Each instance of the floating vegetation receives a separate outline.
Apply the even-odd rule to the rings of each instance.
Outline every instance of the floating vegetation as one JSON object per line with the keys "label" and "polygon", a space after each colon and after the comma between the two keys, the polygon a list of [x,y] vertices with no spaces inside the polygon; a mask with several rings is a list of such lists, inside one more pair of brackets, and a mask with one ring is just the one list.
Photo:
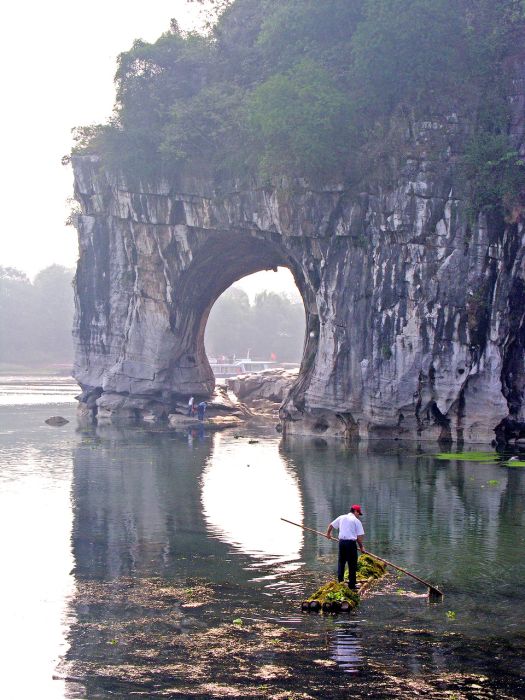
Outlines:
{"label": "floating vegetation", "polygon": [[439,453],[434,456],[438,459],[443,460],[470,461],[488,463],[499,463],[498,456],[493,452],[460,452],[456,453]]}
{"label": "floating vegetation", "polygon": [[[130,577],[100,581],[77,579],[73,608],[76,612],[69,631],[70,647],[59,663],[55,677],[64,680],[76,697],[199,698],[274,700],[310,700],[323,697],[339,700],[350,698],[348,676],[345,672],[346,660],[337,644],[348,639],[344,627],[285,624],[279,619],[290,603],[288,593],[278,593],[270,598],[262,597],[257,619],[246,617],[246,590],[243,584],[224,589],[201,579],[134,579]],[[357,657],[356,671],[370,666],[371,672],[352,674],[352,697],[388,697],[403,700],[425,697],[429,700],[443,700],[456,691],[458,698],[511,700],[516,694],[501,689],[508,677],[515,683],[515,675],[502,675],[502,671],[519,668],[523,658],[522,637],[512,646],[504,637],[491,639],[471,649],[474,660],[497,657],[496,673],[485,676],[462,669],[465,651],[472,642],[456,629],[456,623],[447,620],[445,608],[441,615],[444,630],[429,627],[421,617],[422,627],[392,627],[387,620],[371,634],[366,633],[368,658]],[[407,666],[416,653],[420,659],[435,653],[454,669],[431,665],[415,679],[407,676]],[[183,610],[181,603],[198,594],[213,602],[206,611]],[[396,644],[396,664],[385,663],[383,656],[389,653],[391,644]],[[236,619],[243,619],[243,625],[231,624]],[[361,636],[352,625],[351,635]]]}
{"label": "floating vegetation", "polygon": [[[435,459],[446,461],[454,461],[477,462],[488,464],[495,464],[508,467],[525,467],[525,461],[515,457],[509,458],[506,461],[501,458],[495,452],[459,452],[457,453],[439,453],[434,455]],[[488,485],[495,485],[491,481]]]}
{"label": "floating vegetation", "polygon": [[499,481],[494,479],[487,481],[487,485],[491,486],[495,486],[499,485]]}
{"label": "floating vegetation", "polygon": [[512,459],[502,463],[505,465],[503,466],[512,467],[525,467],[525,460]]}
{"label": "floating vegetation", "polygon": [[450,611],[447,611],[446,615],[449,620],[455,620],[456,618],[456,612],[454,611],[448,610]]}

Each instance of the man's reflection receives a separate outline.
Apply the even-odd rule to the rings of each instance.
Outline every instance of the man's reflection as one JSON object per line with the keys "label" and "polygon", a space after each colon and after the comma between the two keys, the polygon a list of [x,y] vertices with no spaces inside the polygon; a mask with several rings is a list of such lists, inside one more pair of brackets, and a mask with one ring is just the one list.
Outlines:
{"label": "man's reflection", "polygon": [[350,623],[337,623],[335,629],[330,636],[329,646],[330,658],[335,661],[345,673],[357,673],[361,669],[362,663],[362,651],[361,644],[356,626]]}

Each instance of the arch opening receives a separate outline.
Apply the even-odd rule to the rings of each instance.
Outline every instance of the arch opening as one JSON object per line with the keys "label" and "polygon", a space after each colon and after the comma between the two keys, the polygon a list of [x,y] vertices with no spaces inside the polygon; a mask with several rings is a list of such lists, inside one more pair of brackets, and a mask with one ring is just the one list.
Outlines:
{"label": "arch opening", "polygon": [[[298,295],[302,300],[301,316],[304,320],[301,330],[300,352],[296,354],[298,364],[307,354],[311,354],[311,345],[318,340],[311,330],[312,326],[318,326],[315,293],[304,276],[301,266],[282,245],[278,237],[243,231],[235,233],[218,232],[211,237],[208,230],[204,244],[198,249],[186,271],[178,280],[177,297],[173,306],[172,330],[180,340],[177,354],[173,362],[174,372],[185,371],[186,385],[180,393],[209,396],[214,390],[215,378],[206,353],[205,333],[211,310],[218,299],[237,282],[257,272],[285,268],[291,272]],[[239,348],[238,352],[243,355],[250,350],[250,357],[261,354],[257,348],[247,345],[245,349]],[[212,349],[214,354],[231,355],[231,347],[223,349],[216,346]]]}
{"label": "arch opening", "polygon": [[294,280],[288,268],[280,267],[271,272],[255,273],[241,279],[225,291],[216,301],[211,309],[205,329],[205,351],[217,380],[238,374],[274,368],[294,368],[299,367],[303,351],[305,331],[305,311],[303,302]]}

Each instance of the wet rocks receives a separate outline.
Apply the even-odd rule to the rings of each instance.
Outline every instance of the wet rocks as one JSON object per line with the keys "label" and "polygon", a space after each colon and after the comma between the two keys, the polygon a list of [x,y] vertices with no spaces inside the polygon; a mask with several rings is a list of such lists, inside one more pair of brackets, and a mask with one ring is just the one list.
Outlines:
{"label": "wet rocks", "polygon": [[56,427],[62,426],[69,423],[69,421],[63,417],[61,416],[53,416],[45,420],[45,423],[51,426],[58,426]]}
{"label": "wet rocks", "polygon": [[216,416],[209,418],[205,418],[202,422],[196,418],[179,414],[170,414],[168,420],[169,427],[176,429],[183,429],[202,428],[208,430],[222,430],[239,427],[244,424],[244,420],[238,416],[230,415],[220,416]]}

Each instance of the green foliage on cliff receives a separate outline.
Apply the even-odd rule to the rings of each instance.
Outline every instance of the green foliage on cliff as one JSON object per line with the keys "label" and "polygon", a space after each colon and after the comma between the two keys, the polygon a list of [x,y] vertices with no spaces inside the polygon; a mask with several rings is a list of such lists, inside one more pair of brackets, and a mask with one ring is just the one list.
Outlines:
{"label": "green foliage on cliff", "polygon": [[139,40],[119,58],[116,76],[117,98],[112,123],[77,131],[77,150],[100,151],[108,165],[144,177],[174,175],[181,170],[214,176],[273,175],[302,176],[317,180],[338,179],[368,180],[397,155],[391,125],[401,123],[405,149],[418,149],[413,129],[418,120],[440,118],[455,113],[475,128],[467,140],[464,167],[474,208],[481,208],[518,194],[522,166],[508,142],[509,117],[507,100],[510,60],[524,38],[525,4],[522,0],[368,0],[235,0],[222,4],[219,18],[209,35],[182,34],[176,23],[152,45]]}
{"label": "green foliage on cliff", "polygon": [[333,81],[328,71],[309,58],[294,66],[290,72],[273,75],[254,89],[248,104],[249,116],[248,126],[253,135],[253,141],[256,145],[262,174],[270,176],[276,172],[287,173],[306,173],[310,175],[330,176],[337,172],[348,156],[348,146],[352,139],[352,120],[350,104]]}
{"label": "green foliage on cliff", "polygon": [[351,66],[353,87],[363,109],[369,114],[391,114],[399,104],[408,107],[427,106],[434,107],[435,97],[448,98],[460,87],[458,82],[465,74],[464,35],[465,27],[461,19],[460,2],[453,0],[369,0],[364,3],[364,16],[353,37],[353,61]]}
{"label": "green foliage on cliff", "polygon": [[493,209],[502,205],[510,212],[513,206],[517,206],[525,186],[525,161],[520,157],[518,152],[510,146],[507,134],[503,132],[494,132],[482,130],[474,135],[467,145],[463,162],[464,171],[470,186],[469,212],[472,217],[479,211],[485,208]]}

